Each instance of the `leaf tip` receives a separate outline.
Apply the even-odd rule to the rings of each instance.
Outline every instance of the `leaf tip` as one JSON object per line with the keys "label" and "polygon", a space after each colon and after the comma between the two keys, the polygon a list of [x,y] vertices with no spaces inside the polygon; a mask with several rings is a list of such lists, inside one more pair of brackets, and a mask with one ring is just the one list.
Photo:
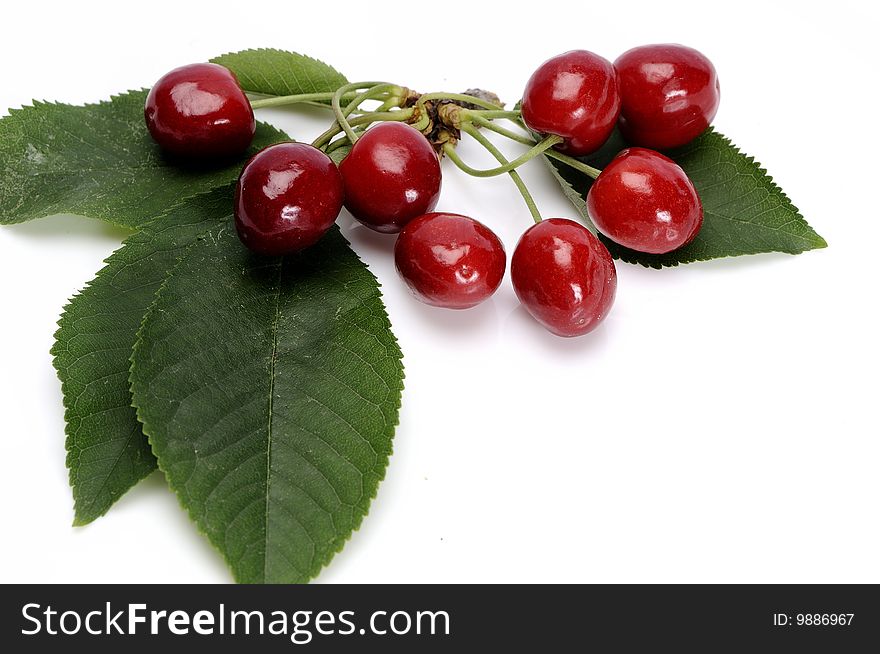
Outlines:
{"label": "leaf tip", "polygon": [[71,526],[75,528],[83,527],[93,522],[94,518],[89,518],[76,513]]}

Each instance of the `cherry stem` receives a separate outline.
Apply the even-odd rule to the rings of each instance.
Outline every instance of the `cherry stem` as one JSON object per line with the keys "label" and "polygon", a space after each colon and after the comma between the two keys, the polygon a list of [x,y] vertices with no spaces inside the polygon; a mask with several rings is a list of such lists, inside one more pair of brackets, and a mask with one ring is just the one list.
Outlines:
{"label": "cherry stem", "polygon": [[[535,223],[539,223],[542,220],[540,212],[526,185],[517,171],[511,168],[508,173],[522,196],[526,204]],[[460,128],[466,133],[470,135],[495,157],[498,162],[503,166],[509,163],[501,151],[472,124],[466,123]],[[454,151],[453,145],[447,144],[443,148],[455,163],[455,158],[449,153]]]}
{"label": "cherry stem", "polygon": [[[274,96],[251,100],[251,105],[253,109],[306,103],[318,103],[331,100],[336,92],[322,92],[320,93],[314,93],[280,96]],[[358,95],[354,92],[345,93],[343,99],[350,99]],[[329,108],[329,105],[322,104],[320,105]]]}
{"label": "cherry stem", "polygon": [[504,136],[510,139],[528,146],[532,146],[536,143],[532,138],[512,131],[498,125],[492,120],[485,118],[480,113],[467,110],[461,116],[461,121],[466,121],[473,122],[494,132]]}
{"label": "cherry stem", "polygon": [[400,102],[401,98],[397,95],[391,95],[384,103],[377,107],[375,111],[380,112],[384,112],[394,108],[400,106]]}
{"label": "cherry stem", "polygon": [[544,153],[545,155],[579,171],[585,174],[594,180],[600,175],[602,171],[583,162],[573,157],[552,150]]}
{"label": "cherry stem", "polygon": [[[362,102],[368,99],[385,98],[385,102],[381,105],[377,111],[361,114],[358,118],[368,115],[373,116],[385,116],[391,114],[386,109],[395,106],[400,106],[404,90],[397,85],[382,83],[357,83],[343,86],[334,93],[331,99],[331,105],[337,118],[336,122],[313,142],[313,146],[320,148],[327,144],[334,136],[342,131],[346,131],[346,135],[349,139],[354,138],[353,142],[357,140],[357,135],[350,127],[359,119],[348,120],[347,116],[357,110]],[[346,91],[348,87],[362,88],[366,87],[365,91],[357,94],[343,110],[340,106],[340,99],[346,95]],[[376,118],[383,120],[405,120],[408,116],[404,118]]]}
{"label": "cherry stem", "polygon": [[[463,119],[472,121],[483,127],[517,142],[531,146],[535,144],[534,140],[524,135],[521,135],[500,126],[488,119],[480,112],[467,111],[463,117]],[[563,154],[551,149],[543,152],[544,155],[567,165],[585,174],[595,180],[601,172],[601,170],[591,166],[573,157]]]}
{"label": "cherry stem", "polygon": [[475,114],[487,119],[515,119],[520,117],[520,111],[496,110],[467,110],[469,114]]}
{"label": "cherry stem", "polygon": [[[361,125],[367,125],[374,122],[387,121],[408,121],[412,116],[413,112],[412,108],[392,111],[379,111],[362,114],[353,119],[347,121],[351,128]],[[312,142],[312,146],[320,149],[330,142],[333,137],[343,131],[339,124],[335,124]]]}
{"label": "cherry stem", "polygon": [[[340,138],[331,142],[325,147],[324,151],[328,154],[340,148],[351,144],[349,138],[345,135]],[[362,136],[366,130],[365,126],[354,130],[358,137]]]}
{"label": "cherry stem", "polygon": [[426,102],[434,100],[447,100],[460,103],[466,103],[482,107],[492,111],[503,110],[504,107],[475,96],[457,93],[432,92],[418,96],[415,107],[419,113],[420,119],[413,125],[417,130],[422,131],[426,129],[430,122],[430,117],[425,107]]}
{"label": "cherry stem", "polygon": [[[347,118],[359,104],[366,100],[396,88],[395,85],[379,82],[357,82],[340,87],[332,96],[331,105],[335,114],[337,123],[346,134],[351,142],[355,143],[358,137],[354,132]],[[343,111],[341,105],[342,96],[347,92],[361,90],[366,89],[353,98]]]}
{"label": "cherry stem", "polygon": [[[561,137],[554,135],[549,135],[540,142],[536,144],[528,151],[513,161],[508,161],[502,165],[495,168],[482,170],[474,168],[468,165],[455,153],[449,155],[455,164],[466,173],[476,177],[491,177],[510,172],[551,148],[562,141]],[[460,128],[470,134],[473,132],[478,133],[475,128],[472,130],[465,130],[466,127],[474,127],[465,122]]]}

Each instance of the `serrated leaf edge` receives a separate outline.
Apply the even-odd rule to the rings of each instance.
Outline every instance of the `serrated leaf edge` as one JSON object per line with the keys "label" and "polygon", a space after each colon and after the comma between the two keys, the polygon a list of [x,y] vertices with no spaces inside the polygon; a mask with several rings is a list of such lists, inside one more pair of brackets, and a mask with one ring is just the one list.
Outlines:
{"label": "serrated leaf edge", "polygon": [[[69,418],[73,408],[69,400],[70,396],[68,392],[70,382],[62,377],[64,370],[59,362],[62,353],[59,338],[66,325],[67,312],[74,300],[82,295],[85,289],[91,287],[92,282],[87,283],[83,289],[76,293],[63,305],[61,315],[56,322],[57,328],[53,335],[53,343],[49,352],[52,358],[52,365],[61,384],[62,398],[62,404],[64,408],[64,418],[65,448],[66,452],[65,465],[68,470],[68,480],[72,493],[74,518],[71,526],[78,527],[84,526],[105,515],[114,506],[115,502],[110,504],[102,512],[87,519],[82,516],[83,508],[77,498],[75,491],[78,486],[77,476],[72,467],[71,445],[74,436],[70,429],[70,422]],[[126,494],[130,489],[148,475],[144,475],[133,482],[120,494],[120,498]],[[110,254],[104,261],[105,265],[96,273],[96,277],[109,267]]]}
{"label": "serrated leaf edge", "polygon": [[[91,108],[111,105],[113,101],[135,93],[144,93],[150,90],[146,88],[128,90],[111,94],[108,99],[90,103],[76,104],[54,101],[39,100],[33,99],[29,105],[22,105],[17,108],[8,108],[9,115],[0,117],[0,125],[5,120],[14,118],[18,119],[17,115],[30,109],[37,109],[42,106],[50,106],[74,108]],[[99,220],[106,223],[132,232],[137,231],[137,227],[123,222],[119,222],[109,215],[93,215],[70,212],[59,212],[55,214],[47,214],[40,217],[44,218],[54,215],[71,215],[78,216],[92,220]],[[190,195],[180,195],[160,214],[150,219],[151,220],[162,216],[174,209],[178,208],[187,201],[225,185],[219,184],[215,187]],[[0,216],[0,225],[22,224],[40,218],[21,218]],[[266,121],[257,121],[258,126],[270,129],[285,138],[290,139],[285,133]]]}
{"label": "serrated leaf edge", "polygon": [[[60,316],[56,322],[57,328],[53,334],[53,343],[49,351],[56,374],[61,383],[62,403],[65,410],[64,415],[65,449],[67,453],[65,460],[65,465],[68,469],[68,481],[73,492],[77,487],[77,481],[76,476],[71,466],[71,446],[73,435],[70,430],[69,416],[73,408],[69,400],[70,396],[68,392],[70,382],[64,379],[63,375],[66,369],[60,365],[60,357],[65,350],[61,347],[60,339],[62,332],[68,324],[68,312],[77,298],[82,296],[85,291],[110,267],[112,257],[125,247],[129,238],[135,233],[128,237],[109,255],[101,261],[104,265],[95,273],[94,278],[85,284],[83,288],[73,294],[62,307]],[[113,505],[109,506],[97,516],[87,520],[81,517],[76,494],[72,492],[74,509],[74,517],[73,526],[83,526],[106,514]],[[123,495],[145,476],[130,485],[119,497]]]}
{"label": "serrated leaf edge", "polygon": [[[224,65],[220,60],[225,57],[240,56],[245,54],[258,53],[267,53],[285,55],[294,55],[314,63],[320,64],[339,76],[343,79],[347,79],[343,74],[334,67],[319,59],[293,51],[276,48],[252,48],[238,51],[226,52],[211,58],[208,62]],[[262,95],[270,98],[268,94],[253,92],[254,95]],[[251,93],[249,90],[245,92]]]}
{"label": "serrated leaf edge", "polygon": [[[86,289],[90,288],[95,281],[110,268],[112,259],[128,245],[129,240],[144,230],[137,230],[124,239],[118,247],[102,261],[103,265],[95,274],[94,278],[85,284],[82,289],[74,293],[62,307],[61,314],[56,322],[57,328],[53,335],[53,344],[50,349],[53,367],[62,386],[62,403],[65,409],[64,417],[65,423],[65,448],[67,452],[65,463],[69,472],[69,484],[73,491],[76,487],[74,473],[70,465],[70,444],[72,436],[69,425],[68,412],[72,410],[68,396],[69,383],[62,378],[63,370],[59,363],[59,359],[62,352],[61,345],[59,338],[66,324],[67,312],[77,298],[83,295]],[[208,196],[224,185],[219,185],[213,189],[189,196],[179,203],[169,206],[166,210],[147,221],[144,226],[152,224],[175,212],[183,202],[190,202],[201,196]],[[73,526],[84,526],[105,515],[114,506],[115,502],[107,507],[103,512],[89,519],[84,519],[79,515],[77,498],[74,493],[74,517]],[[138,483],[152,472],[151,471],[131,484],[120,494],[120,498]],[[166,279],[172,270],[179,263],[181,256],[177,260],[172,268],[165,272]]]}
{"label": "serrated leaf edge", "polygon": [[[136,369],[136,354],[141,347],[143,330],[156,309],[157,303],[165,290],[169,281],[196,242],[187,247],[175,266],[169,271],[156,293],[150,307],[141,322],[130,360],[129,382],[132,389],[132,405],[158,463],[158,467],[181,507],[186,513],[198,531],[221,556],[232,573],[235,583],[243,583],[235,575],[223,550],[212,539],[199,523],[198,518],[191,509],[185,505],[176,485],[171,480],[161,458],[157,455],[153,438],[153,431],[143,414],[142,408],[136,403],[134,390]],[[378,463],[383,463],[375,489],[367,495],[369,507],[378,495],[379,484],[384,481],[393,451],[395,433],[400,421],[400,413],[405,376],[402,351],[397,338],[392,329],[392,325],[386,309],[385,319],[394,346],[400,354],[400,388],[394,406],[396,421],[388,426],[390,446],[388,452]],[[365,513],[355,517],[351,530],[344,536],[336,539],[331,543],[323,560],[318,560],[319,567],[315,574],[293,583],[305,583],[317,577],[344,548],[346,544],[360,528],[364,519],[368,515],[369,510]],[[379,300],[385,308],[381,290],[382,286],[378,279],[352,247],[353,254],[375,281],[379,294]],[[350,248],[350,243],[340,231],[340,235]],[[259,583],[270,583],[262,579]]]}
{"label": "serrated leaf edge", "polygon": [[[6,120],[19,118],[18,114],[25,112],[30,109],[38,109],[42,107],[94,108],[112,104],[114,100],[122,98],[127,95],[138,93],[149,92],[145,87],[140,89],[133,89],[116,93],[110,95],[109,99],[96,102],[77,104],[56,101],[32,99],[30,104],[25,104],[15,108],[8,108],[8,115],[0,117],[0,125]],[[131,225],[115,221],[112,217],[102,216],[93,216],[68,212],[60,212],[56,214],[47,214],[44,218],[50,215],[75,215],[91,219],[100,220],[114,226],[128,230],[134,230]],[[7,225],[20,224],[36,218],[21,218],[0,216],[0,225]]]}
{"label": "serrated leaf edge", "polygon": [[[611,252],[614,258],[629,264],[637,264],[646,268],[655,269],[673,268],[694,263],[748,256],[775,253],[795,256],[804,252],[828,247],[828,243],[807,221],[794,203],[763,166],[751,155],[745,153],[728,137],[710,127],[708,131],[718,136],[724,146],[731,148],[735,154],[744,158],[754,169],[757,180],[766,182],[768,193],[776,196],[793,211],[795,215],[815,238],[811,240],[808,235],[800,238],[809,245],[796,253],[781,252],[777,250],[752,253],[732,254],[718,257],[712,256],[695,256],[685,261],[660,262],[656,261],[649,262],[625,255],[627,253]],[[578,212],[586,226],[594,233],[599,234],[589,217],[584,199],[567,180],[561,176],[550,158],[542,155],[545,162],[550,168],[553,175],[561,185],[565,185],[569,189],[577,196],[578,202],[563,188],[563,192]]]}

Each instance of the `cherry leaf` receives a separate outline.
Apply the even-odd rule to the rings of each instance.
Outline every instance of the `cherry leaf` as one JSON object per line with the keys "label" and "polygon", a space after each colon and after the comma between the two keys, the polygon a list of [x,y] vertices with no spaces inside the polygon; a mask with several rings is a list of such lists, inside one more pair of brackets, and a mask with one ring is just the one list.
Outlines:
{"label": "cherry leaf", "polygon": [[[726,257],[773,252],[796,254],[827,246],[825,240],[815,232],[785,194],[753,158],[744,154],[724,136],[710,129],[690,144],[666,154],[678,163],[692,180],[700,195],[704,211],[704,224],[698,236],[689,244],[668,254],[656,255],[635,252],[601,237],[614,257],[630,263],[656,268]],[[545,157],[565,193],[592,230],[584,200],[592,181],[588,176],[558,161]],[[627,146],[616,131],[601,150],[583,160],[593,166],[601,168],[618,152]]]}
{"label": "cherry leaf", "polygon": [[132,359],[132,390],[139,417],[168,482],[194,521],[224,556],[238,582],[293,583],[309,581],[339,551],[366,514],[387,466],[399,409],[403,375],[400,354],[374,278],[335,227],[316,245],[297,255],[280,258],[257,257],[245,250],[228,224],[199,238],[166,280],[142,325]]}

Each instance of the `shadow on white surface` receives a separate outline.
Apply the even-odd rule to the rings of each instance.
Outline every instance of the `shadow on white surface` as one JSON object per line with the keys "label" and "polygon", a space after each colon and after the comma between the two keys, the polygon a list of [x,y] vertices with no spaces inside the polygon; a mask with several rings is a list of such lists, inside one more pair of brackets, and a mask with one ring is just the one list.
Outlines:
{"label": "shadow on white surface", "polygon": [[[723,258],[678,265],[659,269],[650,268],[639,264],[631,264],[616,260],[615,263],[619,274],[623,268],[628,276],[637,276],[653,282],[663,282],[664,278],[657,275],[686,275],[696,272],[701,274],[708,271],[733,274],[741,270],[762,267],[766,268],[773,267],[793,262],[797,257],[783,253],[762,253],[762,254]],[[816,256],[819,252],[809,252],[803,255],[809,257]]]}
{"label": "shadow on white surface", "polygon": [[500,327],[501,323],[498,309],[495,302],[490,299],[473,308],[462,310],[452,310],[429,306],[421,302],[414,297],[407,297],[405,301],[411,305],[407,307],[408,317],[418,328],[445,337],[454,337],[458,343],[462,337],[469,339],[480,338],[494,334]]}
{"label": "shadow on white surface", "polygon": [[373,256],[386,256],[389,260],[393,260],[393,253],[396,240],[396,234],[379,233],[357,222],[347,211],[343,210],[337,222],[343,234],[361,258],[369,259]]}
{"label": "shadow on white surface", "polygon": [[122,241],[131,234],[131,230],[96,219],[92,219],[73,214],[59,214],[4,227],[5,238],[42,239],[52,242],[67,239],[71,236],[85,240],[92,240],[96,238],[102,238],[115,241]]}
{"label": "shadow on white surface", "polygon": [[[165,561],[166,568],[184,570],[188,561],[198,561],[198,569],[192,577],[180,576],[174,579],[164,576],[155,582],[169,582],[190,583],[194,581],[208,581],[207,576],[218,582],[233,581],[232,576],[225,564],[222,556],[199,531],[195,523],[190,520],[185,510],[181,507],[175,494],[168,487],[164,476],[158,469],[138,483],[117,501],[106,514],[88,525],[71,528],[76,538],[95,539],[95,543],[113,543],[112,539],[104,540],[107,535],[94,532],[117,532],[120,525],[128,524],[130,530],[143,531],[161,531],[163,537],[174,541],[161,544],[164,551],[179,550],[179,559],[175,561]],[[161,524],[143,524],[142,518],[150,514],[154,519],[161,516]]]}
{"label": "shadow on white surface", "polygon": [[521,337],[511,337],[515,338],[528,339],[529,346],[536,346],[542,348],[542,354],[556,358],[560,361],[568,361],[574,356],[578,357],[587,356],[593,353],[604,352],[607,347],[608,336],[607,331],[607,321],[610,317],[591,332],[583,336],[570,338],[557,336],[551,333],[533,318],[522,305],[518,305],[514,310],[510,312],[505,320],[505,330],[520,333]]}

